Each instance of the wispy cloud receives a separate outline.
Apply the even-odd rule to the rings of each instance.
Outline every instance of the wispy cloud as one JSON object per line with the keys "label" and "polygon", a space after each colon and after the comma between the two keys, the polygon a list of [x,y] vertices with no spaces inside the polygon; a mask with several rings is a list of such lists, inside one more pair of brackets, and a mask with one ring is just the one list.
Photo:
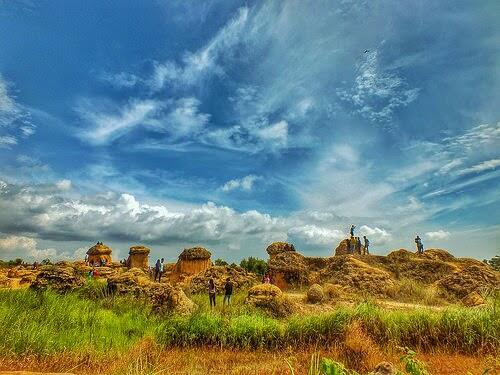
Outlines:
{"label": "wispy cloud", "polygon": [[411,88],[405,79],[399,75],[397,71],[382,67],[378,61],[378,51],[365,53],[364,59],[357,66],[358,72],[353,87],[349,89],[338,89],[337,94],[342,100],[352,104],[356,112],[365,117],[373,121],[384,122],[390,121],[396,109],[406,106],[418,98],[419,88]]}
{"label": "wispy cloud", "polygon": [[32,121],[30,112],[24,108],[24,106],[18,103],[12,92],[12,84],[6,81],[0,73],[0,131],[4,133],[4,135],[0,134],[0,147],[8,148],[17,144],[20,138],[25,138],[34,134],[36,128]]}

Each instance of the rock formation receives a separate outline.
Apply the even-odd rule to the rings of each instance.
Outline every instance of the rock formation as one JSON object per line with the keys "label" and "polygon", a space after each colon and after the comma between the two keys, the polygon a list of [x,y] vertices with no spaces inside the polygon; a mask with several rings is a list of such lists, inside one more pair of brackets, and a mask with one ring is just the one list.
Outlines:
{"label": "rock formation", "polygon": [[112,249],[100,242],[98,242],[87,251],[88,258],[87,260],[90,265],[100,265],[103,260],[107,264],[112,263],[112,257],[111,259]]}
{"label": "rock formation", "polygon": [[151,281],[148,275],[138,268],[132,268],[130,270],[116,274],[108,278],[108,289],[112,294],[133,295],[139,298],[143,298],[151,303],[154,311],[160,313],[168,313],[175,312],[181,314],[189,314],[194,310],[195,306],[193,302],[189,299],[179,287],[175,287],[168,283],[156,283]]}
{"label": "rock formation", "polygon": [[333,255],[338,256],[352,254],[362,255],[366,253],[364,247],[356,237],[355,238],[347,239],[342,240],[336,248]]}
{"label": "rock formation", "polygon": [[260,308],[277,317],[283,317],[291,314],[294,310],[293,303],[286,298],[278,287],[270,284],[261,284],[253,287],[248,290],[248,294],[245,302],[255,307]]}
{"label": "rock formation", "polygon": [[285,243],[287,242],[274,242],[268,246],[266,250],[268,254],[271,258],[281,253],[286,252],[295,252],[295,249],[293,244]]}
{"label": "rock formation", "polygon": [[41,267],[41,271],[31,285],[31,288],[38,290],[42,289],[49,288],[62,292],[66,292],[81,287],[85,282],[85,272],[80,271],[67,262],[61,262],[60,264],[43,266]]}
{"label": "rock formation", "polygon": [[130,268],[134,268],[149,269],[149,259],[150,249],[144,246],[138,246],[134,246],[130,247],[128,260],[127,261],[127,266]]}
{"label": "rock formation", "polygon": [[313,284],[308,290],[306,295],[307,297],[307,301],[311,303],[318,303],[324,300],[325,296],[323,289],[319,284]]}
{"label": "rock formation", "polygon": [[167,277],[173,281],[183,280],[187,276],[195,275],[208,269],[212,264],[210,257],[211,257],[211,252],[202,247],[192,247],[194,248],[184,249],[180,255],[179,255],[177,263],[172,267],[167,267]]}

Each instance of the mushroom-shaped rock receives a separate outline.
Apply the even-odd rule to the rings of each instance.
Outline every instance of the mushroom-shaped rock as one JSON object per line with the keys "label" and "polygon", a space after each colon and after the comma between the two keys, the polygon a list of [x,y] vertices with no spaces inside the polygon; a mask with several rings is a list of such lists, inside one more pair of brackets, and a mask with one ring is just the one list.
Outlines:
{"label": "mushroom-shaped rock", "polygon": [[245,302],[256,307],[263,309],[271,314],[275,316],[282,317],[289,315],[293,312],[293,307],[291,302],[284,296],[282,292],[277,286],[270,284],[261,284],[253,287],[248,290],[248,294]]}
{"label": "mushroom-shaped rock", "polygon": [[325,297],[323,289],[319,284],[314,284],[308,289],[307,294],[307,301],[311,303],[318,303],[324,300]]}
{"label": "mushroom-shaped rock", "polygon": [[266,250],[269,256],[272,257],[278,254],[285,252],[294,252],[296,251],[293,244],[288,243],[284,242],[274,242],[267,247]]}
{"label": "mushroom-shaped rock", "polygon": [[147,269],[149,266],[149,259],[150,249],[144,246],[138,245],[130,247],[128,261],[127,259],[127,264],[129,268],[136,268]]}
{"label": "mushroom-shaped rock", "polygon": [[180,274],[193,275],[203,271],[210,267],[212,264],[210,257],[211,257],[211,252],[206,249],[202,247],[192,247],[194,248],[184,249],[180,255],[177,263],[175,269],[175,273]]}
{"label": "mushroom-shaped rock", "polygon": [[112,262],[111,256],[112,252],[111,248],[105,245],[101,242],[98,242],[87,251],[88,259],[88,263],[92,265],[95,264],[108,264]]}
{"label": "mushroom-shaped rock", "polygon": [[301,285],[308,284],[308,265],[304,256],[298,252],[292,251],[284,251],[286,252],[279,253],[271,257],[268,262],[269,270],[274,279],[274,283],[280,287],[285,288],[294,285]]}

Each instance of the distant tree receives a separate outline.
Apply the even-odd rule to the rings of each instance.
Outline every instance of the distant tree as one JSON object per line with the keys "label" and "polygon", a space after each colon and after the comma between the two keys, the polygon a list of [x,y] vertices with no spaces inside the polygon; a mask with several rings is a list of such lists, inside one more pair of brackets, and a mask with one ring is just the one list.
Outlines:
{"label": "distant tree", "polygon": [[219,258],[215,260],[214,263],[217,266],[227,266],[228,264],[227,262],[220,258]]}
{"label": "distant tree", "polygon": [[264,260],[254,257],[250,257],[243,259],[240,263],[240,267],[241,267],[249,272],[251,272],[261,276],[265,274],[267,271],[267,262]]}
{"label": "distant tree", "polygon": [[234,263],[232,263],[228,266],[231,268],[235,268],[239,266],[237,264],[233,262]]}
{"label": "distant tree", "polygon": [[498,271],[500,271],[500,255],[497,255],[495,256],[489,260],[484,260],[484,262],[491,266],[494,269]]}
{"label": "distant tree", "polygon": [[41,264],[44,265],[48,265],[52,264],[50,260],[51,259],[45,259],[41,261]]}

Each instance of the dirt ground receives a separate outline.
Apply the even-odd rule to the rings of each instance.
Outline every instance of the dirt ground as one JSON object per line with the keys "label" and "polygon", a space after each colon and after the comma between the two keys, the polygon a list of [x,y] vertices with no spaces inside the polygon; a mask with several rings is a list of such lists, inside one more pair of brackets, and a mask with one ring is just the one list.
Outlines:
{"label": "dirt ground", "polygon": [[[19,358],[0,358],[0,374],[30,374],[26,372],[12,372],[21,370],[30,371],[39,371],[47,373],[98,374],[166,374],[180,375],[188,374],[199,375],[212,374],[271,375],[292,374],[291,368],[294,374],[307,374],[311,361],[312,350],[294,351],[290,349],[279,351],[252,351],[211,348],[165,349],[152,348],[149,344],[142,344],[127,353],[111,358],[92,358],[88,356],[77,357],[68,355],[60,355],[52,357],[36,358],[27,357]],[[431,374],[436,375],[468,374],[479,375],[487,368],[491,368],[490,374],[500,374],[499,360],[492,357],[480,357],[446,353],[423,354],[417,356],[426,363]],[[385,360],[399,365],[399,353],[385,354],[373,352],[359,363],[352,363],[363,373],[370,371],[380,362]],[[345,363],[346,358],[342,358],[337,348],[319,351],[320,356],[335,359]]]}

